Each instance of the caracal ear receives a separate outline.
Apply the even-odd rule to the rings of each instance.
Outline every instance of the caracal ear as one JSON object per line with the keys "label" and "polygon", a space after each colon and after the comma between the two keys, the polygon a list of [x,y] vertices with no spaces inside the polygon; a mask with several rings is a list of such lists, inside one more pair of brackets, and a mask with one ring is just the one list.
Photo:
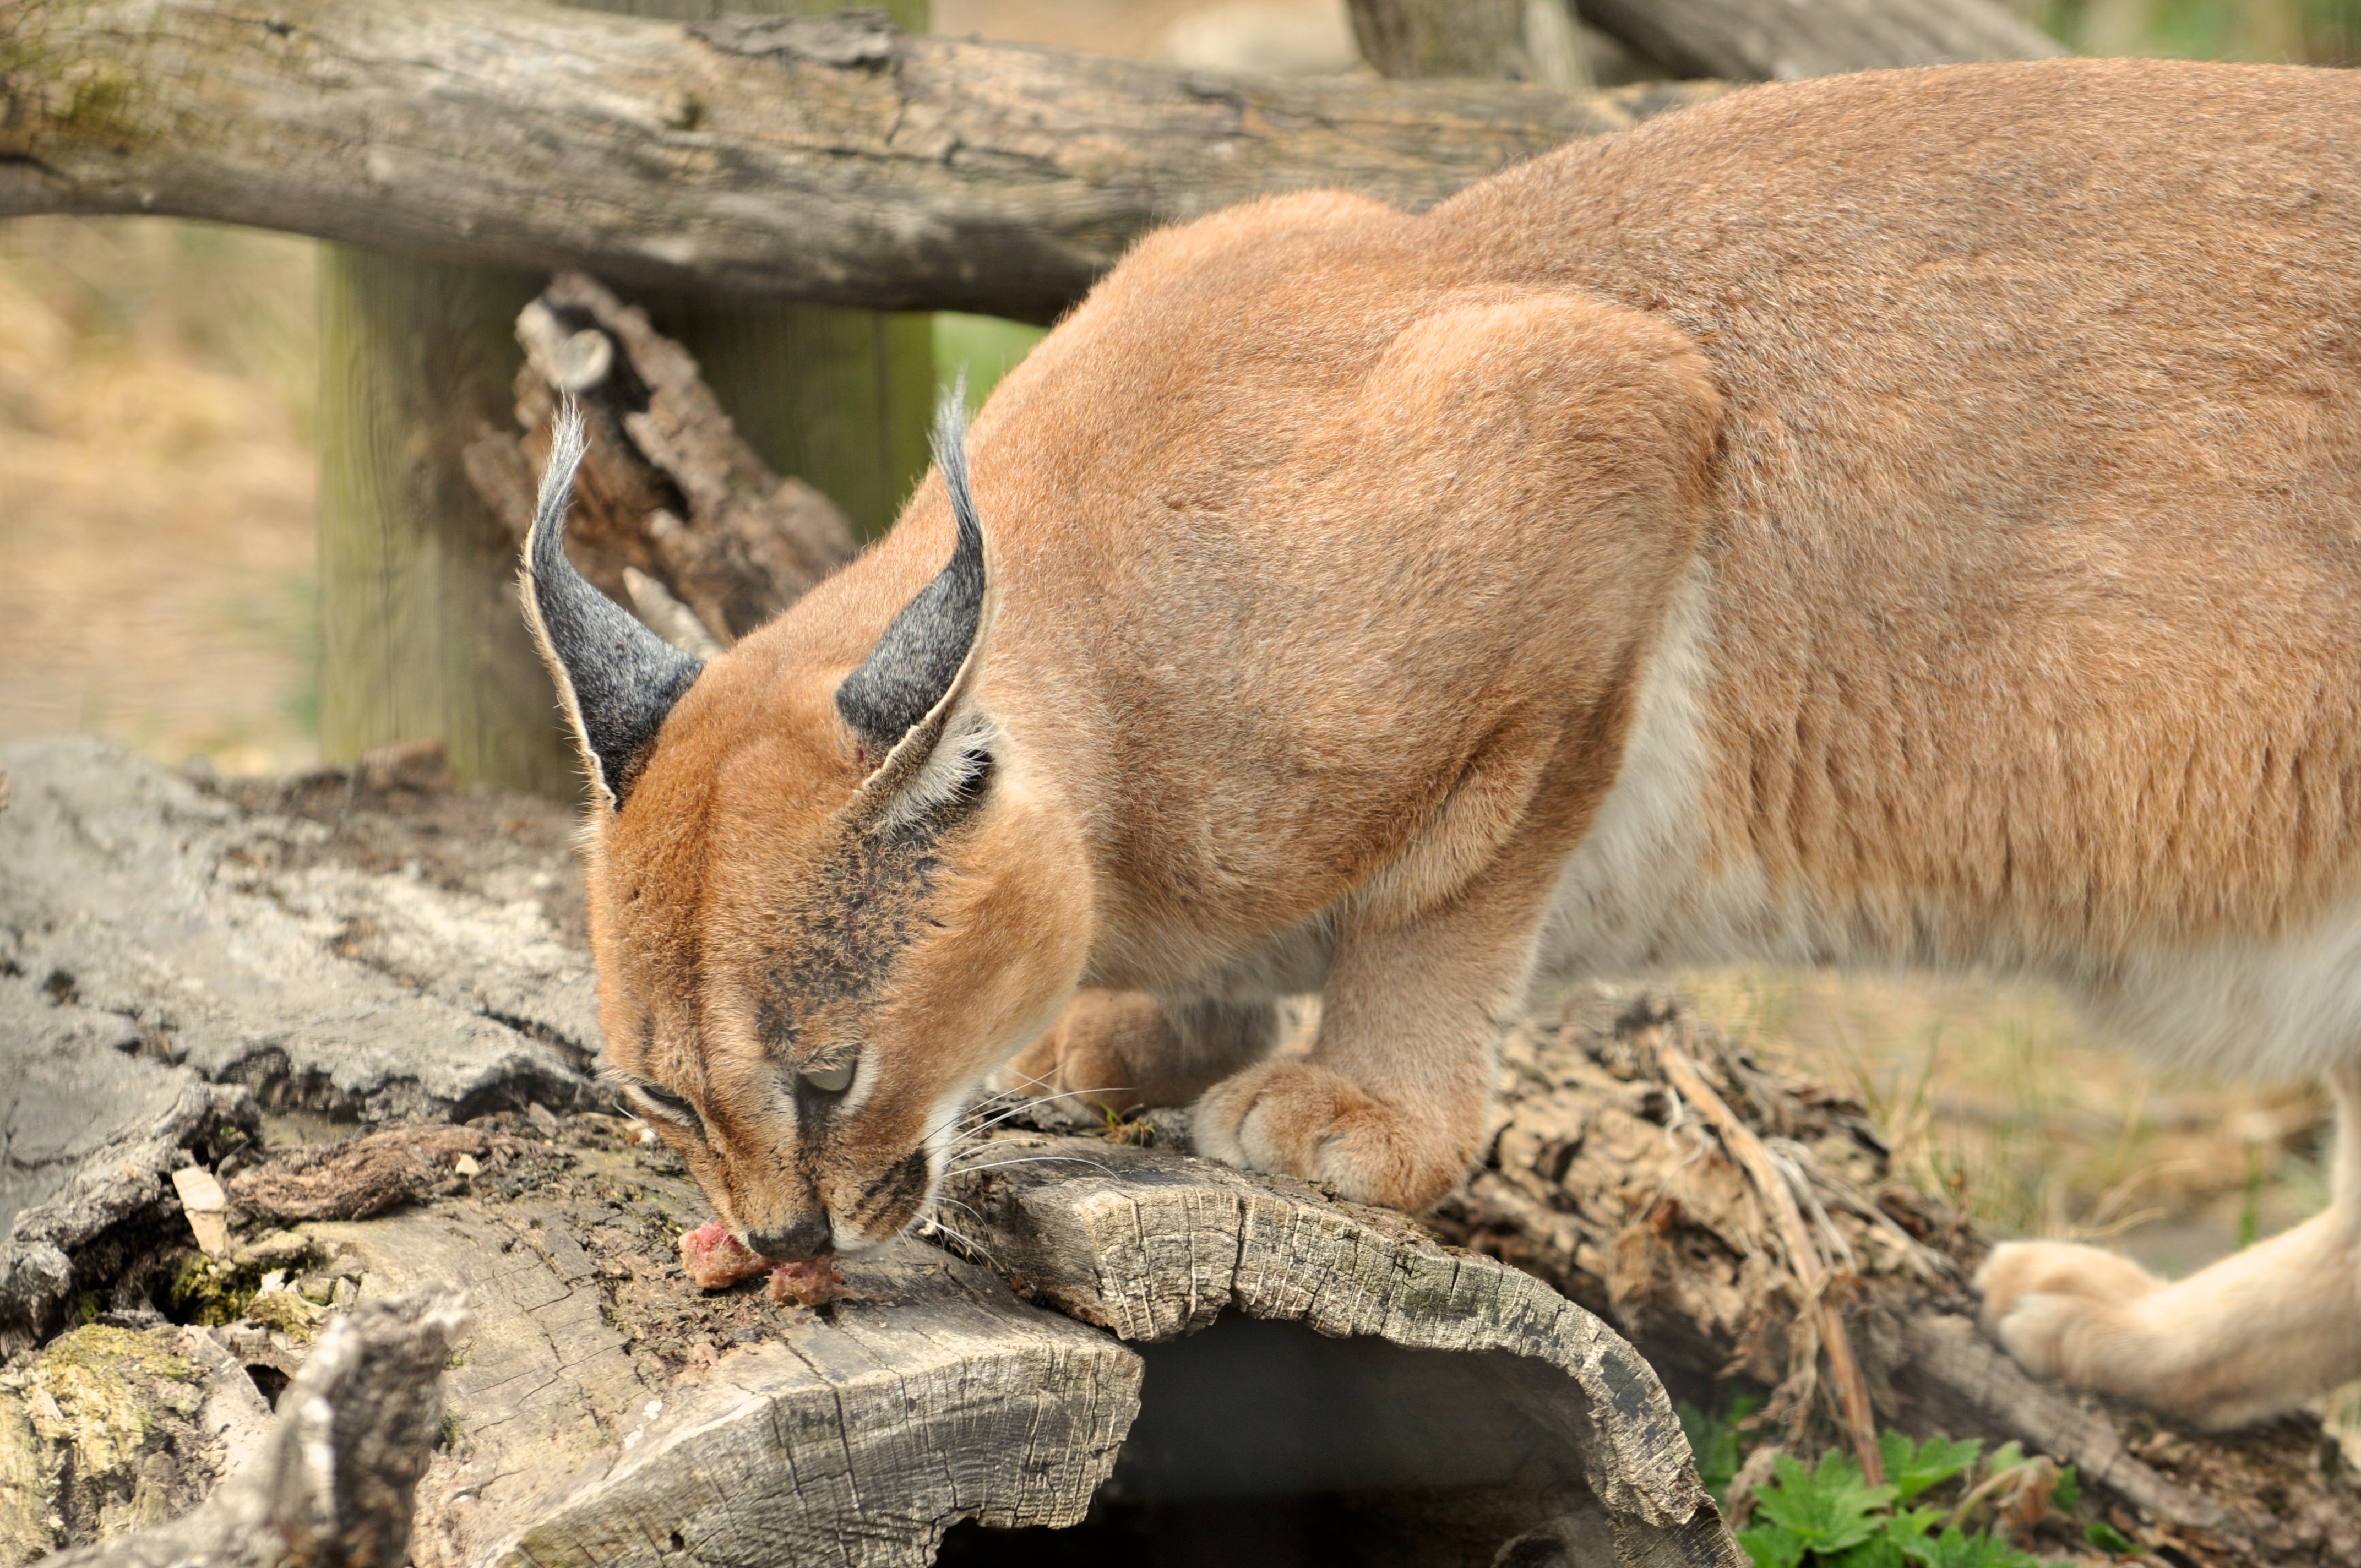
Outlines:
{"label": "caracal ear", "polygon": [[552,446],[525,549],[521,591],[527,621],[561,697],[590,781],[613,810],[620,811],[667,714],[704,668],[701,662],[668,644],[582,577],[565,553],[564,535],[570,488],[586,445],[584,421],[569,398],[554,420]]}
{"label": "caracal ear", "polygon": [[844,679],[835,695],[836,707],[867,756],[878,760],[861,787],[856,808],[865,813],[884,809],[898,815],[922,809],[955,793],[981,765],[990,727],[966,700],[981,663],[996,599],[986,543],[970,488],[966,453],[964,375],[940,400],[931,444],[949,495],[956,532],[952,554],[944,568],[895,616],[863,664]]}

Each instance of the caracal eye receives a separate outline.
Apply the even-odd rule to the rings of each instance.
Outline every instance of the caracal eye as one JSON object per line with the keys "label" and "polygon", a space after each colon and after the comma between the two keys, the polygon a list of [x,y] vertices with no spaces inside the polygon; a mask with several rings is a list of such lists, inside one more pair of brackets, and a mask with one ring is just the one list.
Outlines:
{"label": "caracal eye", "polygon": [[798,1074],[799,1082],[806,1088],[817,1093],[827,1094],[840,1094],[849,1088],[854,1075],[854,1065],[850,1061],[834,1066],[807,1070]]}

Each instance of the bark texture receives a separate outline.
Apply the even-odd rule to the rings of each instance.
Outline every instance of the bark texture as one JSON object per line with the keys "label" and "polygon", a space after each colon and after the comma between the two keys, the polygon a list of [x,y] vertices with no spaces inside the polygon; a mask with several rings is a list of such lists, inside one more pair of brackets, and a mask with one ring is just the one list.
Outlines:
{"label": "bark texture", "polygon": [[678,24],[470,0],[75,0],[0,1],[0,214],[151,212],[254,225],[438,258],[548,271],[584,265],[615,284],[773,295],[893,309],[960,309],[1046,323],[1079,296],[1143,229],[1274,191],[1343,185],[1419,209],[1511,162],[1686,102],[1708,89],[1659,86],[1599,99],[1500,84],[1234,78],[1049,49],[900,35],[877,13]]}
{"label": "bark texture", "polygon": [[520,547],[531,524],[537,479],[548,455],[550,423],[562,399],[575,399],[590,423],[590,440],[569,511],[567,551],[586,577],[685,651],[708,657],[774,617],[856,552],[844,514],[807,483],[774,475],[738,433],[685,348],[652,329],[646,316],[582,273],[566,273],[522,310],[516,328],[527,356],[515,385],[517,433],[488,430],[466,450],[467,468],[478,492],[511,528]]}
{"label": "bark texture", "polygon": [[372,1302],[331,1324],[285,1394],[282,1411],[241,1468],[197,1509],[175,1520],[101,1541],[50,1560],[60,1568],[271,1568],[286,1563],[310,1568],[393,1568],[408,1560],[414,1487],[442,1428],[441,1368],[468,1322],[464,1302],[448,1289],[428,1288],[401,1299]]}

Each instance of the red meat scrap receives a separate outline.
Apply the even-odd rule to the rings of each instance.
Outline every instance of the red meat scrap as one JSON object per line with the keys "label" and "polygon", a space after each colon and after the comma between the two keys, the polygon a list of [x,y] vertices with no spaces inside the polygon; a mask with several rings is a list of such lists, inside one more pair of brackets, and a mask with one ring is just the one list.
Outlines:
{"label": "red meat scrap", "polygon": [[692,1281],[705,1289],[720,1289],[771,1267],[773,1262],[745,1247],[723,1223],[715,1221],[682,1234],[678,1241],[683,1267]]}
{"label": "red meat scrap", "polygon": [[782,1304],[795,1304],[808,1308],[848,1298],[852,1294],[837,1269],[833,1255],[824,1255],[808,1260],[778,1265],[764,1289],[770,1300]]}

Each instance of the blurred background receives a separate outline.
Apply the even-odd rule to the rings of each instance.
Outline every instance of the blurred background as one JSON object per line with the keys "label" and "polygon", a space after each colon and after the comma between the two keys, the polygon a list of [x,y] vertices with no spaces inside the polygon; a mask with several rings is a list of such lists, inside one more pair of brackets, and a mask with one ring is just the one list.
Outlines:
{"label": "blurred background", "polygon": [[[163,220],[19,219],[0,224],[0,741],[103,733],[172,763],[198,758],[227,773],[294,770],[319,762],[320,248],[307,240]],[[1844,977],[1752,969],[1679,976],[1712,1015],[1763,1052],[1851,1089],[1866,1100],[1920,1178],[1956,1193],[1997,1232],[2108,1238],[2168,1274],[2187,1271],[2314,1211],[2324,1202],[2324,1102],[2315,1090],[2223,1084],[2141,1070],[2118,1044],[2092,1040],[2055,994],[1980,978]],[[1363,71],[1342,0],[932,0],[934,29],[1228,69],[1305,73]],[[2361,0],[2016,0],[2018,13],[2084,53],[2361,64]],[[971,316],[919,320],[942,378],[964,366],[977,397],[1038,335],[1031,329]],[[1602,85],[1638,78],[1645,68],[1600,35],[1585,35],[1590,73]]]}

